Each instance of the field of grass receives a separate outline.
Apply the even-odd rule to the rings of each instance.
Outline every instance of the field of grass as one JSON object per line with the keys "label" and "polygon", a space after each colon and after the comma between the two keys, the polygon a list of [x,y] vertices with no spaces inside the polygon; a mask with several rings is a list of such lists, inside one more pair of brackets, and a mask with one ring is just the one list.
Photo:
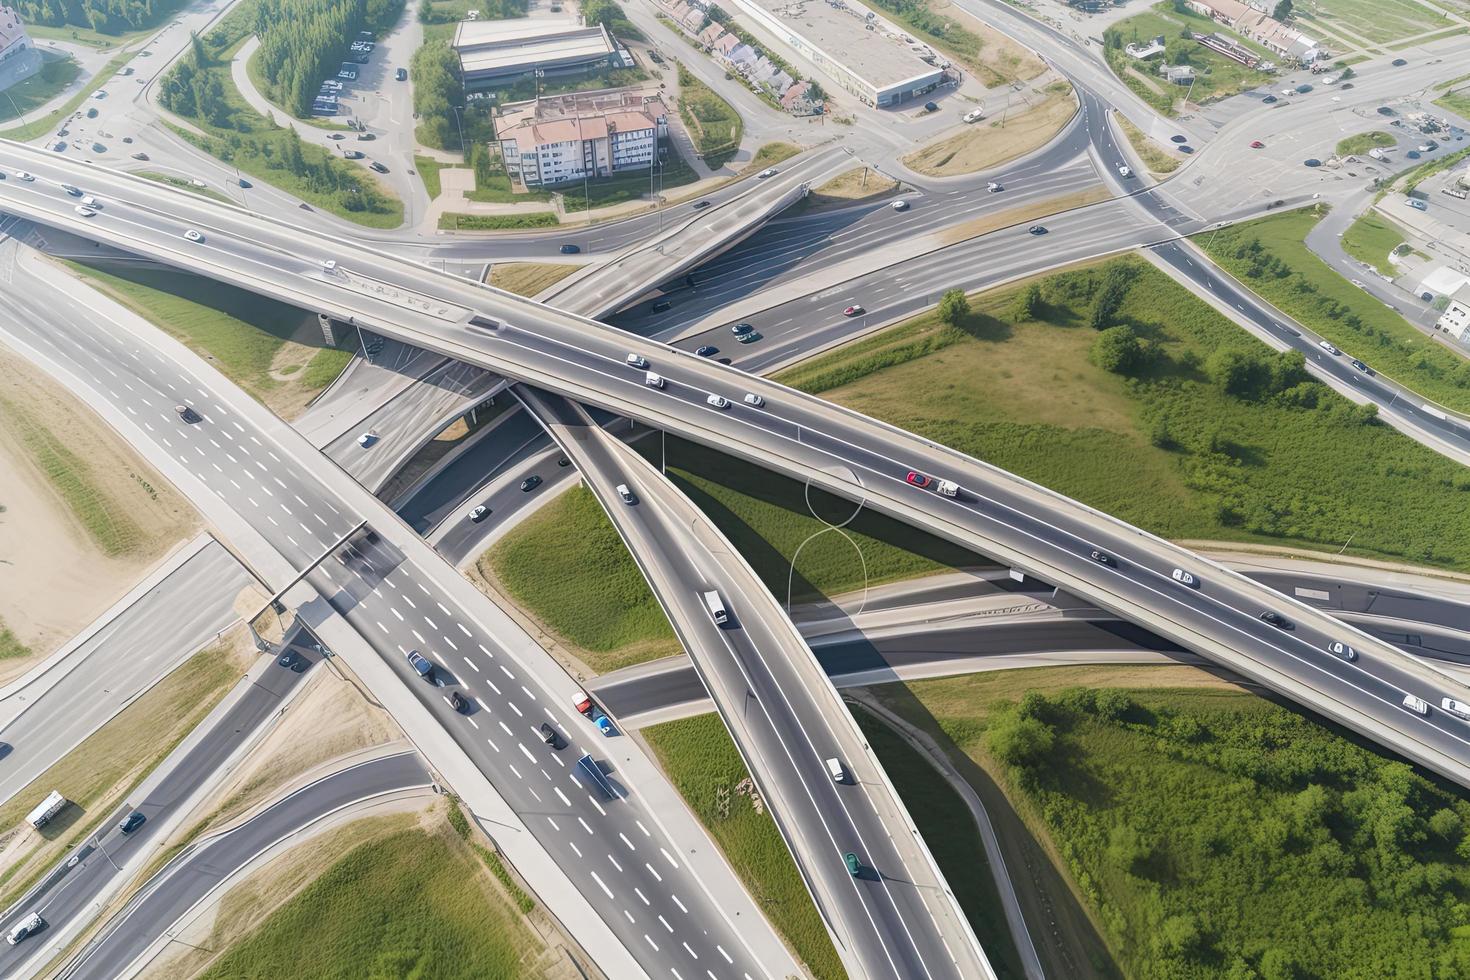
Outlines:
{"label": "field of grass", "polygon": [[[1018,300],[1031,294],[1025,285],[980,296],[958,327],[947,327],[931,312],[801,365],[778,379],[995,464],[1170,539],[1255,541],[1337,552],[1351,537],[1350,553],[1470,570],[1470,526],[1458,519],[1470,488],[1470,473],[1392,429],[1318,382],[1302,381],[1292,358],[1278,357],[1154,267],[1127,258],[1039,280],[1032,319],[1021,319]],[[1105,371],[1089,359],[1097,333],[1086,324],[1110,269],[1120,269],[1129,285],[1111,322],[1133,327],[1154,358],[1132,378]]]}
{"label": "field of grass", "polygon": [[1396,269],[1389,260],[1390,253],[1398,246],[1407,241],[1407,235],[1395,224],[1375,211],[1369,211],[1357,219],[1342,236],[1341,243],[1344,250],[1350,255],[1373,266],[1383,275],[1396,276]]}
{"label": "field of grass", "polygon": [[73,264],[73,268],[124,304],[214,363],[223,373],[266,404],[285,412],[304,403],[310,395],[328,385],[352,358],[352,349],[320,348],[296,372],[283,380],[273,376],[272,366],[298,331],[316,345],[322,340],[313,314],[235,287],[173,271],[127,266],[86,266]]}
{"label": "field of grass", "polygon": [[437,198],[441,193],[440,171],[444,169],[460,167],[462,164],[454,164],[442,163],[430,157],[414,155],[415,169],[420,177],[431,200]]}
{"label": "field of grass", "polygon": [[1351,356],[1355,356],[1424,397],[1462,412],[1470,412],[1470,362],[1425,337],[1396,313],[1349,282],[1307,248],[1303,239],[1319,217],[1301,210],[1223,228],[1217,236],[1200,238],[1199,243],[1216,261],[1259,294],[1317,332]]}
{"label": "field of grass", "polygon": [[31,650],[17,638],[13,632],[0,621],[0,660],[30,656]]}
{"label": "field of grass", "polygon": [[81,67],[73,57],[53,57],[48,55],[44,58],[40,72],[5,90],[7,98],[0,102],[0,123],[12,120],[32,111],[53,98],[80,75]]}
{"label": "field of grass", "polygon": [[1470,116],[1470,86],[1465,86],[1448,92],[1433,101],[1435,105],[1464,117]]}
{"label": "field of grass", "polygon": [[[804,485],[763,471],[703,447],[670,437],[667,441],[668,475],[736,546],[780,601],[800,602],[887,582],[957,567],[988,564],[984,559],[867,510],[837,534],[808,513]],[[493,578],[554,633],[579,649],[579,655],[598,673],[676,653],[680,650],[668,622],[621,540],[590,492],[578,487],[550,503],[501,539],[480,561],[482,572]],[[837,524],[851,515],[854,505],[813,489],[809,499],[824,519]],[[659,443],[649,439],[638,445],[644,453],[658,453]]]}
{"label": "field of grass", "polygon": [[579,270],[580,266],[568,263],[546,263],[513,262],[492,264],[488,281],[491,286],[524,296],[533,296],[571,274]]}
{"label": "field of grass", "polygon": [[305,963],[314,978],[409,977],[532,977],[544,975],[534,956],[540,944],[484,873],[472,851],[442,827],[406,830],[354,848],[312,883],[269,916],[259,928],[220,957],[202,976],[211,980],[246,977],[280,977],[300,975]]}
{"label": "field of grass", "polygon": [[242,662],[228,645],[199,652],[152,687],[0,807],[0,833],[8,833],[22,825],[25,815],[53,790],[61,792],[71,803],[38,833],[38,844],[0,873],[0,902],[8,906],[68,848],[74,846],[206,716],[240,677]]}
{"label": "field of grass", "polygon": [[678,110],[700,156],[710,168],[717,169],[725,165],[739,148],[743,130],[743,122],[734,108],[676,61],[679,88]]}
{"label": "field of grass", "polygon": [[476,187],[465,194],[467,200],[485,203],[515,203],[548,202],[553,198],[550,192],[538,190],[528,190],[520,194],[513,189],[509,176],[497,175],[486,181],[476,180]]}
{"label": "field of grass", "polygon": [[1310,25],[1319,25],[1330,31],[1340,27],[1371,42],[1384,43],[1454,25],[1450,20],[1431,8],[1411,0],[1319,0],[1311,4],[1300,4],[1294,8],[1294,16],[1302,22],[1301,29],[1311,35]]}
{"label": "field of grass", "polygon": [[958,900],[999,980],[1021,980],[1025,975],[1005,914],[984,847],[968,808],[933,765],[889,727],[866,710],[853,711],[865,735]]}
{"label": "field of grass", "polygon": [[1340,140],[1335,147],[1335,151],[1338,156],[1345,156],[1353,154],[1365,154],[1373,148],[1396,146],[1397,140],[1393,135],[1385,131],[1371,131],[1364,133],[1356,134]]}
{"label": "field of grass", "polygon": [[718,715],[709,714],[644,728],[643,732],[673,784],[703,823],[770,922],[818,980],[836,980],[847,976],[794,862],[768,812],[753,805],[755,793],[742,759]]}
{"label": "field of grass", "polygon": [[903,158],[904,164],[917,172],[932,176],[954,176],[984,170],[1038,149],[1054,137],[1076,112],[1078,102],[1066,82],[1057,82],[1047,87],[1045,96],[1029,105],[1016,104],[1008,114],[994,113],[985,120],[972,124],[954,135],[936,140]]}
{"label": "field of grass", "polygon": [[758,170],[774,166],[796,155],[801,152],[801,147],[791,143],[782,141],[775,141],[761,144],[745,170]]}
{"label": "field of grass", "polygon": [[[1393,964],[1424,964],[1426,976],[1460,976],[1470,969],[1470,945],[1461,898],[1470,888],[1467,795],[1319,720],[1250,693],[1227,689],[1122,689],[1096,677],[1088,686],[1058,689],[1047,669],[913,683],[894,702],[898,711],[922,706],[914,721],[947,738],[953,751],[977,763],[1000,783],[1033,833],[1048,840],[1125,976],[1178,978],[1257,977],[1376,977],[1394,974]],[[1029,679],[1038,690],[1017,691]]]}
{"label": "field of grass", "polygon": [[489,215],[446,212],[440,215],[438,225],[441,230],[462,231],[508,230],[545,227],[553,227],[559,224],[556,214],[550,211],[502,215]]}
{"label": "field of grass", "polygon": [[116,558],[149,546],[148,535],[131,514],[126,497],[109,485],[106,475],[99,472],[48,425],[45,417],[21,401],[0,396],[0,413],[5,416],[5,426],[19,441],[48,484],[62,500],[66,509],[83,529],[102,555]]}

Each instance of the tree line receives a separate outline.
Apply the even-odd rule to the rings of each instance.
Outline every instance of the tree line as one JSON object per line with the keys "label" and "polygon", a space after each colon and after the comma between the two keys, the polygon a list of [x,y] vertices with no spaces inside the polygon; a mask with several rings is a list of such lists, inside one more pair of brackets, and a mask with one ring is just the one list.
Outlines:
{"label": "tree line", "polygon": [[403,0],[255,0],[255,31],[260,43],[255,66],[274,100],[297,116],[308,116],[323,79],[335,77],[352,41],[362,29],[380,30],[392,25],[403,9]]}
{"label": "tree line", "polygon": [[20,0],[14,5],[25,22],[56,27],[65,25],[92,29],[103,34],[117,34],[154,26],[179,9],[182,0]]}

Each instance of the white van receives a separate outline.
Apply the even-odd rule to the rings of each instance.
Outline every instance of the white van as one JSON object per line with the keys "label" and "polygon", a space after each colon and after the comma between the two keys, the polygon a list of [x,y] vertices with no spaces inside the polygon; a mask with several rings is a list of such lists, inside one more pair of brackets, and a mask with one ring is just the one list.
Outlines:
{"label": "white van", "polygon": [[665,380],[655,372],[649,371],[645,377],[645,385],[663,390],[665,386]]}
{"label": "white van", "polygon": [[39,913],[33,912],[21,920],[7,933],[6,938],[7,943],[13,946],[41,928],[45,923]]}
{"label": "white van", "polygon": [[1402,703],[1405,708],[1421,715],[1426,716],[1430,713],[1430,707],[1428,703],[1422,699],[1412,694],[1406,694]]}
{"label": "white van", "polygon": [[703,593],[703,601],[712,620],[717,625],[724,625],[728,620],[728,615],[718,592],[711,590]]}
{"label": "white van", "polygon": [[840,784],[846,782],[846,772],[841,762],[836,758],[830,758],[826,760],[826,767],[834,782]]}
{"label": "white van", "polygon": [[616,491],[624,502],[630,505],[635,502],[634,496],[629,488],[626,484],[620,484],[616,486]]}
{"label": "white van", "polygon": [[1441,702],[1443,710],[1464,720],[1470,720],[1470,705],[1452,698],[1444,697]]}

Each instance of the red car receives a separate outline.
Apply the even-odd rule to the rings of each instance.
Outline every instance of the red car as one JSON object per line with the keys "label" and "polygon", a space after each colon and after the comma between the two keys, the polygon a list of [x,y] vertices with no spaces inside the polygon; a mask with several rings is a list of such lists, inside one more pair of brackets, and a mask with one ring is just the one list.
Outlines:
{"label": "red car", "polygon": [[1254,140],[1249,144],[1251,148],[1259,149],[1264,148],[1265,144],[1259,140]]}
{"label": "red car", "polygon": [[853,305],[845,308],[843,315],[847,317],[853,317],[861,315],[865,313],[865,309],[860,305]]}
{"label": "red car", "polygon": [[907,482],[912,485],[921,489],[929,487],[932,481],[929,476],[917,472],[911,471],[906,476]]}

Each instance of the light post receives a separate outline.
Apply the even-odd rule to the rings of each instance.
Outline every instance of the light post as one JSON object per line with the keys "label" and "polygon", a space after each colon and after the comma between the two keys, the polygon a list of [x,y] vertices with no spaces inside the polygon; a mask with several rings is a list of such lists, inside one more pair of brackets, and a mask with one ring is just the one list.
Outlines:
{"label": "light post", "polygon": [[100,839],[100,832],[94,834],[93,839],[94,846],[102,853],[112,865],[116,871],[121,871],[120,867],[116,864],[115,860],[111,858],[111,855],[107,852]]}
{"label": "light post", "polygon": [[466,162],[468,162],[468,155],[469,151],[465,143],[464,134],[460,115],[460,111],[466,107],[463,106],[453,106],[452,108],[455,114],[456,121],[461,143],[461,150],[466,156]]}

